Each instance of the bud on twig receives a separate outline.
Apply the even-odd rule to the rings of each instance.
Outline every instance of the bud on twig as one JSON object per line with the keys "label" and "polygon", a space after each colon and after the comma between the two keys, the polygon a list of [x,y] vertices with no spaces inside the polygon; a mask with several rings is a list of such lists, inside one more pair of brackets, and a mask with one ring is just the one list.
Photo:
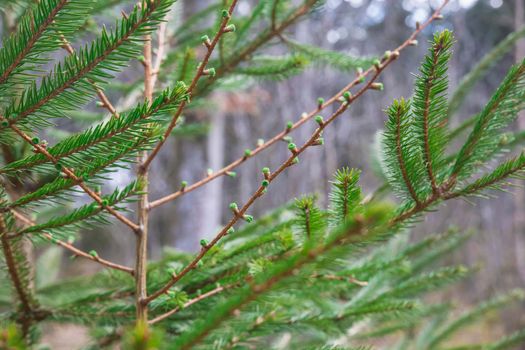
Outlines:
{"label": "bud on twig", "polygon": [[380,91],[384,90],[384,87],[382,83],[372,83],[370,86],[370,88],[374,90],[378,90]]}
{"label": "bud on twig", "polygon": [[322,107],[324,104],[325,100],[322,98],[318,98],[317,103],[317,107],[318,109],[322,109]]}
{"label": "bud on twig", "polygon": [[209,35],[203,35],[201,38],[202,43],[208,48],[212,47],[211,46],[211,42],[209,37],[207,36]]}
{"label": "bud on twig", "polygon": [[293,143],[289,143],[288,146],[288,148],[294,155],[297,154],[298,150],[296,145]]}
{"label": "bud on twig", "polygon": [[324,121],[322,116],[320,115],[316,115],[318,116],[315,116],[314,120],[316,121],[318,125],[322,127],[324,125]]}
{"label": "bud on twig", "polygon": [[230,24],[224,28],[224,31],[225,33],[234,32],[236,31],[236,26],[234,24]]}
{"label": "bud on twig", "polygon": [[265,179],[269,179],[271,173],[269,168],[268,167],[264,167],[262,170],[263,175]]}

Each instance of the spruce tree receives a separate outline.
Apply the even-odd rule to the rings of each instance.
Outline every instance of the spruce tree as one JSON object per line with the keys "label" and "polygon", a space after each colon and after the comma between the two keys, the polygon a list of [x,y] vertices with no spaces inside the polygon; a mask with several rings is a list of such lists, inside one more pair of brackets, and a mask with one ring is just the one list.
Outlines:
{"label": "spruce tree", "polygon": [[[509,178],[524,178],[525,154],[501,159],[502,154],[523,142],[523,131],[508,133],[507,128],[525,106],[525,59],[510,69],[483,110],[453,130],[448,121],[492,60],[499,58],[522,33],[513,34],[476,66],[449,99],[447,70],[456,38],[450,30],[435,32],[417,75],[413,96],[395,100],[387,109],[377,157],[385,192],[392,191],[397,200],[391,201],[376,193],[365,195],[359,186],[360,170],[343,167],[333,175],[328,206],[320,207],[309,193],[258,219],[249,213],[258,198],[272,194],[272,183],[284,172],[293,172],[303,153],[324,144],[323,132],[362,96],[383,90],[381,75],[406,53],[429,24],[442,18],[440,13],[447,0],[399,46],[374,58],[352,57],[295,41],[285,35],[286,30],[321,5],[319,0],[290,1],[282,0],[261,1],[245,16],[236,15],[237,0],[218,1],[187,18],[173,35],[180,49],[166,53],[166,18],[176,10],[175,0],[141,0],[109,27],[95,30],[96,36],[86,44],[84,36],[98,14],[126,1],[43,0],[36,2],[4,1],[0,6],[17,20],[16,29],[4,38],[0,54],[0,143],[2,147],[0,222],[2,280],[0,348],[21,349],[36,347],[46,322],[74,323],[89,327],[93,336],[92,350],[119,345],[125,349],[268,349],[280,340],[286,349],[371,349],[377,338],[389,339],[388,349],[443,349],[454,336],[490,312],[525,299],[523,290],[511,290],[458,315],[452,303],[430,303],[425,296],[476,272],[469,267],[440,265],[441,258],[464,243],[473,234],[452,229],[413,243],[408,232],[428,211],[437,210],[444,201],[475,196],[488,197],[488,191],[506,189]],[[200,104],[229,77],[286,79],[313,64],[324,64],[345,72],[356,70],[356,76],[335,95],[312,101],[311,111],[290,120],[277,135],[240,155],[235,161],[193,183],[182,182],[178,191],[149,199],[149,169],[170,137],[176,137],[186,110]],[[159,262],[148,259],[150,212],[223,176],[234,176],[234,170],[270,147],[287,147],[288,156],[278,167],[261,169],[257,190],[247,199],[229,205],[231,218],[210,241],[202,240],[197,254],[168,250]],[[126,225],[136,241],[135,266],[120,265],[92,250],[84,251],[74,245],[80,231],[118,222]],[[62,279],[44,288],[34,284],[47,271],[31,260],[27,249],[57,246],[76,257],[104,266],[104,271],[87,277]],[[115,76],[135,61],[142,63],[143,79],[122,90],[131,95],[140,86],[144,92],[135,105],[119,110],[105,94],[117,84]],[[525,329],[483,344],[466,344],[462,349],[509,349],[525,342]],[[80,130],[51,144],[41,137],[53,131],[55,122],[70,117]],[[101,188],[116,169],[124,169],[134,176],[127,185],[102,194]],[[84,106],[94,100],[108,116],[86,129]],[[266,56],[259,52],[277,39],[289,50],[281,56]],[[307,124],[316,126],[309,138],[296,143],[289,134]],[[90,201],[81,207],[72,205],[79,194]],[[213,18],[212,25],[203,31],[200,19]]]}

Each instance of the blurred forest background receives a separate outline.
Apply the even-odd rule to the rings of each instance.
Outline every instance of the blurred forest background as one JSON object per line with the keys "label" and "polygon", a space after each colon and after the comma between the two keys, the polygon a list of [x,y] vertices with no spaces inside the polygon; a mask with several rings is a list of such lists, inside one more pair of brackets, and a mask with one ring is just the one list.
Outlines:
{"label": "blurred forest background", "polygon": [[[257,202],[252,211],[256,218],[302,194],[316,193],[321,203],[325,203],[329,179],[338,167],[347,166],[363,169],[362,183],[366,193],[371,193],[382,184],[374,172],[372,158],[374,141],[386,118],[383,111],[392,99],[412,94],[413,75],[428,47],[426,42],[434,31],[450,27],[455,33],[457,42],[450,70],[452,90],[473,65],[508,34],[523,26],[525,0],[453,0],[444,11],[445,19],[430,26],[419,39],[420,45],[403,52],[403,57],[384,73],[382,80],[385,85],[384,92],[365,94],[347,114],[325,131],[326,146],[309,150],[301,159],[299,166],[281,176],[272,186],[272,190]],[[281,130],[287,121],[297,120],[303,111],[313,109],[318,97],[330,97],[354,77],[319,67],[311,67],[299,75],[284,81],[244,81],[245,89],[234,93],[225,88],[209,97],[209,104],[192,110],[185,115],[186,125],[191,127],[192,133],[171,139],[151,171],[151,198],[155,199],[179,189],[182,179],[192,183],[202,178],[208,169],[218,169],[238,158],[246,148],[253,148],[259,138],[269,138]],[[478,232],[451,260],[479,267],[482,272],[467,280],[454,291],[454,298],[468,304],[482,299],[499,291],[525,285],[525,193],[517,188],[514,195],[503,193],[492,201],[455,202],[430,215],[414,229],[414,240],[428,233],[447,230],[451,226]],[[416,21],[423,21],[441,1],[415,0],[327,0],[324,5],[286,32],[286,37],[357,56],[377,56],[401,43],[414,28]],[[261,167],[276,166],[288,153],[286,147],[275,146],[240,167],[235,178],[223,177],[153,212],[151,223],[150,256],[154,259],[161,257],[163,249],[197,250],[199,239],[213,236],[219,226],[229,218],[228,202],[243,202],[257,187]],[[525,44],[522,39],[512,51],[494,65],[487,76],[478,83],[451,123],[454,127],[482,108],[513,62],[525,56]],[[81,245],[129,265],[134,256],[134,241],[125,228],[115,225],[85,232]],[[129,89],[142,74],[139,62],[119,75],[123,85],[108,87],[108,96],[121,111],[136,101],[121,99],[123,87]],[[169,24],[170,31],[177,28],[178,16],[189,16],[207,5],[207,0],[192,1],[180,0]],[[77,260],[73,265],[64,255],[62,274],[69,275],[92,273],[97,266]],[[524,307],[509,311],[502,319],[509,325],[524,322]],[[307,125],[291,135],[300,145],[312,131]],[[242,0],[236,10],[244,14],[249,13],[257,1]],[[120,10],[114,7],[105,12],[101,21],[111,23]],[[276,40],[266,49],[268,54],[278,54],[283,51],[280,42]],[[114,184],[125,183],[128,173],[115,173]],[[97,116],[100,110],[94,103],[87,108]],[[58,127],[66,131],[73,125],[65,121]],[[201,25],[208,26],[213,19],[204,18]],[[177,50],[177,42],[172,42],[170,50]],[[519,123],[525,124],[525,117],[521,116]],[[137,86],[137,99],[141,89]]]}

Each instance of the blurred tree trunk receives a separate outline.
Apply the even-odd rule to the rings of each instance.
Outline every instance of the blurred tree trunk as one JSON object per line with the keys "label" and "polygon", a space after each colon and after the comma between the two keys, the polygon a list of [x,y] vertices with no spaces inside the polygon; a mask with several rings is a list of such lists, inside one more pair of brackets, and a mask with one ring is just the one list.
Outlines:
{"label": "blurred tree trunk", "polygon": [[[213,237],[217,229],[221,224],[222,203],[223,183],[223,177],[220,177],[210,183],[205,187],[206,191],[204,195],[205,200],[202,205],[202,212],[206,214],[201,216],[202,224],[202,230],[199,234],[201,238]],[[221,110],[210,114],[210,122],[211,128],[208,135],[207,146],[207,153],[208,163],[211,170],[216,171],[224,166],[224,148],[225,126],[225,113]]]}
{"label": "blurred tree trunk", "polygon": [[[521,187],[516,191],[514,217],[514,223],[516,258],[516,264],[519,275],[523,282],[525,282],[525,189]],[[515,0],[515,29],[517,30],[525,24],[525,0]],[[515,58],[517,62],[521,61],[525,56],[525,40],[521,39],[516,43]],[[525,114],[522,110],[518,118],[518,130],[525,130]]]}

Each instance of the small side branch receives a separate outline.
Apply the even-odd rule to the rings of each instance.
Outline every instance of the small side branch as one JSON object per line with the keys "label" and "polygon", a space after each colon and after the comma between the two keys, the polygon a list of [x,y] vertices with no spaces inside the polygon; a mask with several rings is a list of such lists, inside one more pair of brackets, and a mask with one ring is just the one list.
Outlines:
{"label": "small side branch", "polygon": [[[75,257],[76,256],[84,258],[102,265],[106,267],[118,270],[134,275],[134,269],[121,265],[115,263],[104,259],[92,254],[90,254],[73,246],[73,245],[63,241],[55,238],[50,233],[44,232],[42,236],[54,243],[73,253]],[[14,216],[26,225],[31,226],[35,225],[35,222],[16,210],[11,210]]]}

